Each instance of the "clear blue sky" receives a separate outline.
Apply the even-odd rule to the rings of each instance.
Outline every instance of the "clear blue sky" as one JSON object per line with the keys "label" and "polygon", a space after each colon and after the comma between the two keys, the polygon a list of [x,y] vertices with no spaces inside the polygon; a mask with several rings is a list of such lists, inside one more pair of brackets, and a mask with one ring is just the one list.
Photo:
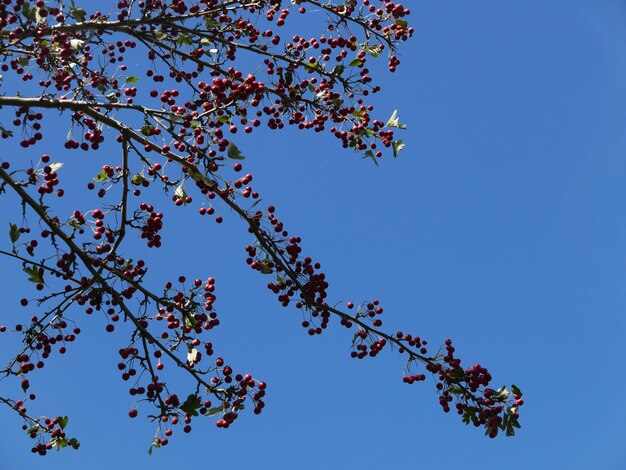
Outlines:
{"label": "clear blue sky", "polygon": [[[259,276],[245,267],[242,246],[248,239],[240,221],[226,213],[224,226],[196,222],[193,209],[167,212],[166,249],[153,253],[152,270],[201,277],[215,275],[221,324],[214,334],[214,347],[238,369],[246,369],[268,382],[267,406],[260,418],[246,412],[228,431],[215,428],[213,420],[197,421],[189,437],[179,431],[168,447],[147,456],[154,425],[125,417],[131,401],[117,374],[115,352],[126,340],[123,334],[104,337],[102,319],[79,317],[85,335],[62,360],[57,357],[33,382],[40,391],[41,409],[70,414],[70,430],[80,438],[83,447],[42,458],[29,455],[30,441],[19,432],[17,418],[1,410],[0,469],[79,469],[203,467],[237,469],[377,469],[381,468],[530,469],[626,469],[626,413],[621,394],[625,388],[626,278],[626,5],[622,0],[411,1],[416,37],[404,47],[398,72],[381,80],[384,89],[378,109],[384,119],[396,108],[409,129],[404,137],[408,147],[395,162],[390,156],[378,168],[341,149],[331,137],[290,131],[240,141],[246,164],[266,202],[275,204],[291,232],[303,236],[304,249],[322,263],[330,279],[332,299],[382,299],[387,329],[407,328],[437,344],[451,336],[466,363],[480,362],[491,369],[496,385],[515,383],[526,392],[520,432],[515,438],[488,440],[480,430],[465,427],[456,416],[441,413],[432,382],[406,386],[401,379],[403,363],[398,355],[390,353],[359,363],[349,358],[350,335],[336,327],[312,340],[300,326],[300,312],[279,307]],[[23,292],[11,293],[3,295],[0,323],[10,323]],[[1,260],[0,280],[5,287],[13,281],[13,265]],[[68,171],[85,160],[96,166],[95,156],[67,154]],[[9,340],[1,336],[3,354]],[[3,196],[0,215],[8,209]],[[2,151],[12,152],[5,140]]]}

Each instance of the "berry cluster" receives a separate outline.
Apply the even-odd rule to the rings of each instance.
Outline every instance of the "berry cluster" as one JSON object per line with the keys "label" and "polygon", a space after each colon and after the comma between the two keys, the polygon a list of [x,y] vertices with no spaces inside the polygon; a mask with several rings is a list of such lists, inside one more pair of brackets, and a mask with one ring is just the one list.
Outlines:
{"label": "berry cluster", "polygon": [[141,239],[147,239],[147,246],[157,248],[161,246],[161,236],[157,233],[163,228],[163,224],[162,220],[164,216],[162,212],[154,212],[153,206],[145,203],[140,204],[140,211],[145,211],[146,215],[144,223],[141,229]]}

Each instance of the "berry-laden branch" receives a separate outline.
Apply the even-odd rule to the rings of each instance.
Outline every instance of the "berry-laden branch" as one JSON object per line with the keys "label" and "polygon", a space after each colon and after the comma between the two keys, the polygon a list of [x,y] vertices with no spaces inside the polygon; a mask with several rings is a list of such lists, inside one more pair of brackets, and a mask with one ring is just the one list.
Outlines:
{"label": "berry-laden branch", "polygon": [[[36,370],[44,367],[53,354],[63,354],[81,333],[75,310],[105,318],[105,331],[125,334],[117,367],[135,402],[128,414],[133,419],[142,412],[157,423],[157,433],[150,449],[167,445],[177,426],[189,433],[197,416],[216,416],[216,426],[227,429],[249,404],[256,415],[263,411],[266,385],[249,374],[236,374],[221,356],[209,361],[214,352],[209,336],[218,325],[214,278],[188,280],[183,274],[158,290],[149,279],[149,252],[167,243],[160,234],[168,219],[158,208],[199,203],[198,215],[223,223],[222,208],[231,210],[245,222],[254,242],[245,247],[247,265],[272,279],[267,285],[284,307],[294,304],[305,315],[302,325],[311,336],[321,334],[334,318],[352,333],[352,358],[376,357],[386,347],[406,356],[404,382],[410,384],[432,375],[443,411],[455,409],[465,423],[483,427],[489,436],[514,434],[523,397],[518,387],[492,389],[490,373],[483,366],[463,367],[450,340],[432,354],[422,337],[404,332],[388,333],[383,330],[379,300],[331,304],[327,298],[328,281],[319,264],[302,254],[302,239],[289,234],[273,205],[259,211],[259,195],[252,187],[253,174],[241,175],[244,157],[232,138],[242,139],[262,126],[278,131],[288,125],[318,133],[329,132],[346,147],[377,163],[387,148],[396,158],[405,145],[393,132],[403,129],[396,112],[386,121],[375,119],[370,97],[381,90],[374,82],[376,59],[386,55],[388,72],[399,66],[398,46],[414,34],[407,21],[411,10],[391,0],[350,0],[346,1],[216,0],[119,0],[114,12],[86,11],[90,3],[12,0],[0,3],[0,136],[9,143],[18,135],[22,153],[4,152],[0,164],[0,195],[10,191],[21,201],[22,222],[9,221],[9,245],[0,249],[0,254],[20,267],[39,293],[35,299],[20,299],[20,304],[31,313],[30,322],[19,322],[11,329],[22,338],[22,346],[0,371],[2,379],[19,379],[21,398],[0,397],[0,402],[19,414],[29,436],[37,441],[31,451],[44,455],[52,448],[79,447],[77,439],[66,437],[67,417],[35,418],[28,414],[36,399],[30,384]],[[43,141],[43,123],[52,115],[66,119],[69,130],[64,149],[98,152],[112,135],[121,148],[115,161],[102,161],[101,171],[86,184],[102,202],[97,208],[83,208],[84,201],[72,201],[72,210],[61,204],[63,164],[46,153],[35,156],[26,153]],[[320,28],[316,37],[281,32],[294,12]],[[146,249],[129,248],[132,237],[145,241]]]}

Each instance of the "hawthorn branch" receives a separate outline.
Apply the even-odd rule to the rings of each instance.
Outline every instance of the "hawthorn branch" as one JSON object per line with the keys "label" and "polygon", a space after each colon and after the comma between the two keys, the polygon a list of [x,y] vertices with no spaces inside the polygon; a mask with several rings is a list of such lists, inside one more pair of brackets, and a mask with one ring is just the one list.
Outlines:
{"label": "hawthorn branch", "polygon": [[335,9],[333,4],[325,4],[315,0],[301,0],[304,2],[314,5],[332,15],[338,16],[343,22],[352,22],[362,27],[367,37],[372,34],[382,40],[391,47],[394,48],[394,43],[389,37],[382,34],[372,28],[360,18],[356,18],[349,15],[342,14]]}
{"label": "hawthorn branch", "polygon": [[122,132],[122,176],[123,182],[121,206],[122,218],[115,243],[109,252],[109,254],[114,254],[116,253],[126,234],[126,227],[128,224],[128,218],[127,214],[128,210],[129,176],[130,171],[128,163],[128,141],[126,136],[126,132]]}
{"label": "hawthorn branch", "polygon": [[[95,119],[123,133],[133,139],[158,151],[165,156],[175,161],[188,170],[191,170],[197,174],[201,174],[199,168],[182,157],[171,152],[164,152],[162,148],[117,120],[96,111],[92,108],[81,103],[68,101],[69,108],[81,110]],[[268,243],[266,238],[260,231],[256,222],[241,208],[219,190],[217,193],[224,202],[247,222],[259,242],[289,276],[302,293],[302,285],[299,280],[296,273],[291,270],[278,254]],[[324,306],[323,308],[362,327],[366,331],[376,334],[406,351],[413,358],[427,364],[435,364],[435,359],[424,356],[410,349],[396,338],[372,327],[353,316],[329,306]],[[62,106],[67,103],[63,100],[58,100],[55,106]],[[310,307],[313,307],[310,299],[305,299]],[[3,102],[4,98],[0,98],[0,106]]]}
{"label": "hawthorn branch", "polygon": [[[35,267],[41,268],[58,277],[66,276],[65,274],[53,268],[42,263],[39,263],[20,256],[14,253],[8,252],[0,249],[0,255],[2,255],[14,258]],[[74,278],[67,278],[75,283],[80,283],[80,281]]]}
{"label": "hawthorn branch", "polygon": [[[197,166],[189,162],[184,158],[171,152],[164,152],[162,148],[115,119],[100,113],[89,107],[77,106],[83,111],[95,119],[107,125],[148,146],[180,164],[188,170],[192,170],[197,174],[201,174]],[[296,285],[302,294],[302,286],[297,275],[279,255],[277,251],[268,243],[267,237],[262,234],[256,222],[247,213],[228,197],[228,193],[216,192],[224,202],[247,222],[259,242],[267,252]],[[398,339],[371,326],[356,317],[329,306],[318,306],[305,296],[303,297],[309,308],[315,308],[329,311],[358,325],[365,331],[376,335],[406,351],[410,358],[417,360],[423,363],[433,365],[437,364],[436,358],[426,357],[413,350]],[[79,250],[81,259],[88,267],[94,277],[106,284],[92,268],[85,254],[76,247],[71,240],[67,240],[75,247],[71,251]],[[447,381],[454,383],[466,393],[471,396],[473,401],[478,401],[477,397],[466,388],[459,379],[447,375]],[[137,327],[143,330],[138,320],[127,308],[121,300],[120,305],[126,314]],[[182,363],[169,349],[161,346],[170,357],[175,358],[178,365],[194,373],[187,365]],[[58,231],[63,234],[61,238],[65,241],[65,234],[55,226],[53,231]],[[45,222],[47,215],[43,212],[39,214]],[[196,374],[195,378],[206,386],[204,381]],[[4,170],[0,170],[0,177],[8,182],[3,176]],[[23,189],[18,187],[24,194],[30,198]],[[215,387],[209,386],[210,391]],[[3,101],[0,97],[0,105]],[[65,101],[59,100],[60,104]]]}
{"label": "hawthorn branch", "polygon": [[[149,373],[152,379],[152,383],[156,383],[156,378],[157,376],[152,365],[152,362],[150,358],[150,354],[148,346],[145,335],[141,334],[142,345],[144,352],[144,358],[147,365]],[[159,391],[156,391],[156,397],[159,403],[159,407],[161,411],[161,416],[167,416],[167,405],[165,404]]]}
{"label": "hawthorn branch", "polygon": [[[364,110],[359,115],[354,111],[358,105],[366,106],[359,96],[367,96],[370,90],[377,91],[377,87],[366,85],[371,79],[363,69],[359,79],[357,69],[343,61],[349,53],[361,48],[358,57],[364,57],[371,40],[380,42],[381,49],[386,45],[391,52],[395,52],[395,46],[413,33],[399,17],[405,15],[391,2],[387,2],[386,8],[370,15],[363,6],[355,14],[356,2],[349,1],[343,5],[337,5],[335,0],[302,0],[291,2],[295,6],[305,3],[312,4],[329,14],[327,31],[335,31],[330,36],[342,39],[336,43],[328,41],[331,48],[341,44],[348,36],[352,36],[351,26],[355,24],[363,28],[365,39],[359,34],[361,44],[352,41],[340,46],[341,52],[337,58],[338,66],[331,71],[326,69],[330,62],[317,57],[307,62],[306,56],[310,53],[309,47],[295,39],[286,42],[284,51],[272,47],[270,43],[279,46],[280,39],[266,39],[274,33],[264,34],[249,23],[241,25],[245,15],[230,14],[240,9],[244,12],[249,9],[263,13],[262,7],[267,7],[268,20],[282,8],[279,2],[264,0],[255,1],[237,0],[221,2],[212,7],[193,6],[199,9],[189,14],[178,15],[175,2],[170,5],[162,2],[152,5],[149,1],[140,11],[141,17],[110,21],[108,16],[92,16],[92,20],[69,24],[62,23],[48,27],[47,21],[52,21],[52,15],[40,22],[31,8],[17,14],[18,22],[10,21],[14,29],[9,31],[5,27],[0,34],[0,54],[27,65],[15,71],[27,81],[34,78],[31,73],[23,74],[25,67],[28,72],[37,68],[26,60],[37,55],[37,64],[48,80],[48,85],[41,85],[45,92],[54,80],[57,91],[69,90],[75,85],[74,91],[59,99],[46,95],[39,98],[11,97],[0,97],[0,106],[18,106],[23,109],[17,112],[16,126],[22,124],[23,134],[30,139],[21,142],[25,148],[37,141],[42,135],[28,135],[31,129],[27,119],[39,119],[29,113],[33,107],[74,111],[72,121],[91,128],[91,118],[98,124],[98,133],[103,126],[120,133],[122,145],[122,175],[111,178],[112,184],[122,183],[122,201],[111,209],[121,215],[121,224],[109,237],[113,248],[99,246],[95,251],[89,242],[81,249],[76,241],[75,232],[68,234],[69,229],[50,216],[44,202],[44,195],[53,184],[44,188],[38,201],[28,194],[27,189],[32,184],[16,181],[4,168],[0,168],[0,192],[8,185],[22,198],[22,207],[25,212],[29,206],[50,230],[52,245],[59,250],[55,237],[61,240],[67,247],[72,255],[72,269],[83,263],[91,278],[82,278],[80,284],[81,295],[66,294],[68,299],[85,301],[91,299],[99,308],[104,294],[113,306],[117,321],[119,312],[133,324],[132,346],[140,335],[146,358],[138,356],[135,348],[131,360],[138,359],[145,372],[149,373],[154,384],[161,386],[150,361],[149,346],[163,352],[179,366],[183,368],[196,379],[196,396],[202,384],[210,392],[222,399],[224,405],[233,395],[234,388],[218,389],[216,384],[222,383],[216,376],[210,385],[200,375],[216,369],[195,368],[180,360],[174,353],[181,344],[188,344],[194,322],[186,323],[191,314],[200,310],[200,303],[195,301],[195,289],[188,297],[182,291],[171,297],[166,291],[161,298],[143,286],[145,270],[137,278],[116,265],[116,255],[126,235],[126,225],[135,228],[135,222],[143,220],[137,214],[129,222],[127,211],[130,173],[129,164],[129,149],[133,149],[143,163],[149,162],[136,143],[141,143],[146,151],[157,151],[165,158],[179,164],[184,175],[181,180],[193,179],[203,191],[212,191],[248,224],[249,230],[257,240],[259,250],[277,274],[278,290],[288,288],[284,305],[289,304],[291,296],[300,294],[298,307],[302,307],[314,317],[321,313],[323,328],[331,314],[342,319],[342,324],[350,328],[354,325],[358,328],[359,349],[369,342],[372,357],[380,350],[373,350],[373,343],[377,338],[382,345],[375,345],[381,349],[384,344],[400,348],[399,353],[408,353],[408,368],[415,361],[426,365],[427,370],[438,375],[438,390],[445,388],[440,399],[445,411],[449,411],[447,403],[452,400],[450,393],[458,394],[457,410],[462,413],[471,401],[474,405],[468,414],[476,425],[475,412],[478,411],[480,424],[485,424],[491,435],[503,421],[498,422],[503,407],[493,406],[492,390],[486,388],[492,378],[485,369],[475,366],[476,376],[460,368],[460,360],[453,358],[454,347],[448,348],[448,356],[442,357],[441,351],[430,358],[422,348],[423,355],[413,346],[420,341],[412,341],[409,335],[389,335],[378,329],[381,323],[367,319],[360,309],[354,316],[336,307],[331,307],[324,301],[326,284],[322,284],[321,292],[313,274],[306,271],[300,272],[299,264],[295,264],[296,255],[291,257],[286,241],[266,230],[267,224],[261,224],[262,211],[254,214],[241,208],[238,198],[229,181],[225,180],[211,165],[226,157],[220,156],[216,158],[206,156],[210,146],[217,143],[222,153],[227,140],[218,140],[217,128],[224,124],[223,119],[217,119],[218,124],[211,120],[217,109],[225,109],[229,118],[240,114],[243,124],[251,105],[251,96],[256,102],[275,100],[269,111],[256,109],[259,117],[265,113],[269,119],[272,114],[278,119],[281,128],[283,116],[289,116],[290,124],[306,123],[302,127],[318,124],[321,130],[328,119],[341,128],[351,122],[354,127],[348,132],[337,132],[336,127],[330,130],[344,142],[344,146],[356,146],[359,150],[367,148],[363,140],[379,139],[388,147],[392,132],[376,134],[381,126],[374,121],[372,128],[367,127],[370,121]],[[121,43],[114,44],[114,40],[109,41],[105,36],[126,36],[135,39],[150,51],[149,59],[156,59],[156,65],[152,63],[154,69],[160,72],[160,67],[169,68],[171,77],[183,82],[190,94],[184,107],[177,106],[177,111],[166,111],[167,103],[173,107],[172,101],[165,99],[161,110],[125,103],[99,103],[105,93],[112,90],[118,97],[124,85],[119,85],[117,72],[111,73],[108,64],[123,60]],[[224,72],[222,66],[235,61],[235,56],[246,56],[246,52],[266,59],[269,88],[255,79],[254,87],[248,87],[251,94],[235,91],[244,81],[237,77],[242,71],[233,72],[234,68]],[[182,333],[177,331],[175,340],[168,340],[165,334],[162,342],[148,331],[148,319],[162,320],[161,307],[167,307],[168,311],[182,314]],[[143,129],[138,130],[119,118],[125,110],[141,112],[146,124],[150,123],[162,127],[166,131],[163,140],[167,141],[171,137],[182,156],[169,151],[169,146],[159,146],[154,141],[159,140]],[[228,84],[200,92],[190,78],[205,68],[213,69],[212,76],[223,76],[229,79]],[[204,60],[200,49],[206,40],[216,44],[218,54],[212,59]],[[131,299],[136,290],[145,296],[139,300],[140,310],[133,312],[125,299]],[[170,411],[161,399],[160,391],[155,395],[148,394],[151,403],[160,406],[162,416]],[[208,147],[202,147],[201,138],[192,143],[193,137],[189,127],[193,128],[193,132],[206,133],[210,139]],[[137,12],[132,1],[118,7],[124,13],[118,17],[130,16]],[[98,55],[99,71],[93,71],[89,66],[94,51],[103,52],[104,56]],[[76,20],[83,15],[79,15],[59,2],[61,12]],[[159,308],[159,314],[150,318],[147,308],[153,301]],[[99,94],[91,91],[85,78],[92,78],[91,86],[96,87],[94,79],[103,80],[98,84]],[[517,414],[509,405],[503,414],[505,426],[512,414]],[[29,333],[41,327],[33,322],[33,326],[26,332],[25,341],[29,340]],[[47,313],[41,321],[47,321],[54,312],[64,313],[59,308]],[[507,399],[504,391],[494,399],[501,404]],[[309,97],[307,89],[317,96],[311,100],[304,98],[305,92]],[[396,58],[391,56],[389,68],[393,71]],[[322,82],[317,88],[302,77],[310,77],[312,83]],[[212,300],[206,301],[205,309],[210,312]],[[341,76],[345,66],[351,67],[345,77]],[[56,47],[52,52],[43,50],[47,46]],[[26,120],[20,117],[25,108],[27,112]],[[3,130],[3,137],[10,135],[10,131]],[[55,45],[51,37],[61,38]],[[129,47],[135,47],[135,41],[129,41]],[[124,289],[120,295],[117,288],[121,285]],[[369,52],[374,56],[379,55],[370,48]],[[203,99],[193,101],[199,94]],[[158,172],[156,177],[166,181]],[[225,99],[230,87],[231,95]],[[51,299],[58,294],[42,298]],[[116,222],[119,222],[120,215],[116,215]],[[77,39],[80,47],[74,47]],[[181,326],[177,323],[167,327]],[[190,49],[184,48],[185,43],[189,45]],[[486,399],[480,398],[483,391]],[[116,57],[116,46],[120,55]],[[201,172],[200,167],[209,169]],[[187,72],[195,68],[191,75]],[[315,112],[315,120],[310,118]],[[54,317],[46,327],[54,322]],[[282,23],[283,13],[278,24]],[[233,410],[237,408],[237,399]],[[237,54],[241,50],[248,51]],[[446,341],[447,347],[452,345]],[[251,40],[247,43],[248,35]]]}
{"label": "hawthorn branch", "polygon": [[41,418],[35,418],[19,410],[18,402],[14,400],[6,398],[0,396],[0,402],[8,406],[15,411],[26,421],[31,424],[31,426],[37,425],[44,432],[49,433],[53,430],[41,423]]}
{"label": "hawthorn branch", "polygon": [[[248,215],[248,213],[228,197],[223,196],[218,192],[222,200],[245,221],[247,222],[254,235],[265,251],[272,259],[288,276],[297,287],[300,292],[303,293],[303,287],[297,274],[284,259],[270,237],[260,230],[258,223]],[[408,353],[410,357],[423,363],[435,365],[437,358],[423,356],[409,347],[393,336],[381,331],[362,321],[355,316],[348,314],[328,305],[323,305],[317,304],[311,299],[305,296],[303,300],[310,309],[319,310],[326,310],[359,326],[368,332],[378,336],[397,346]]]}
{"label": "hawthorn branch", "polygon": [[[201,174],[199,168],[182,157],[170,151],[164,152],[162,148],[119,121],[82,104],[68,102],[73,109],[79,109],[99,121],[125,134],[129,137],[157,151],[176,162],[188,170],[191,170],[197,174]],[[220,191],[216,192],[222,200],[242,218],[247,222],[258,241],[297,286],[299,291],[302,292],[302,286],[296,274],[281,258],[277,252],[268,242],[267,237],[262,234],[256,222],[241,208],[225,194]],[[367,324],[356,317],[329,306],[323,306],[322,308],[331,312],[362,327],[365,331],[375,334],[405,351],[412,358],[426,364],[436,365],[436,358],[426,357],[413,350],[398,339]],[[310,308],[321,308],[305,297],[304,299]],[[462,387],[459,380],[449,376],[450,381]],[[65,104],[65,100],[58,100],[57,106]],[[0,106],[4,99],[0,98]],[[135,317],[131,315],[131,319]]]}
{"label": "hawthorn branch", "polygon": [[[75,301],[75,296],[68,296],[55,307],[48,312],[40,319],[32,325],[29,328],[24,337],[23,341],[25,345],[22,349],[9,364],[5,369],[0,372],[8,375],[16,375],[19,373],[12,371],[13,367],[17,364],[19,357],[26,353],[31,347],[29,340],[38,336],[54,324],[54,321],[62,317],[65,312],[70,308]],[[67,293],[75,294],[76,289]],[[53,318],[48,321],[49,316],[53,316]],[[35,331],[39,327],[41,328],[37,331]]]}
{"label": "hawthorn branch", "polygon": [[77,111],[84,111],[89,108],[102,108],[109,111],[115,109],[129,110],[138,111],[144,114],[170,115],[171,112],[149,108],[145,106],[125,103],[107,102],[97,102],[52,98],[47,96],[39,97],[5,96],[0,96],[0,108],[4,106],[21,107],[31,107],[47,109],[65,109]]}
{"label": "hawthorn branch", "polygon": [[14,190],[21,198],[39,217],[50,229],[53,233],[61,239],[76,256],[80,259],[92,276],[98,283],[106,293],[117,299],[118,303],[124,314],[133,324],[136,328],[161,350],[174,361],[178,367],[182,368],[188,372],[196,381],[204,386],[207,390],[219,397],[223,395],[224,391],[207,382],[194,370],[181,360],[147,330],[119,297],[117,293],[94,267],[96,263],[68,237],[48,215],[44,208],[27,193],[24,189],[20,187],[2,167],[0,167],[0,178]]}

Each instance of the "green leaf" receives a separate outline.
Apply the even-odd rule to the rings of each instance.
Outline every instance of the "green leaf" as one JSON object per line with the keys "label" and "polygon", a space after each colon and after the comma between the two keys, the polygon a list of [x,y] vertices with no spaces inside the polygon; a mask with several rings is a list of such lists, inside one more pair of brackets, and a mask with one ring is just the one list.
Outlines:
{"label": "green leaf", "polygon": [[197,410],[203,405],[199,397],[194,394],[190,394],[182,405],[179,406],[179,409],[186,413],[194,416],[198,416]]}
{"label": "green leaf", "polygon": [[493,398],[497,400],[502,400],[506,399],[509,394],[509,391],[505,388],[507,387],[502,387],[497,390],[493,392]]}
{"label": "green leaf", "polygon": [[208,417],[216,415],[220,413],[225,410],[226,407],[225,404],[222,404],[222,405],[208,409],[204,416],[208,416]]}
{"label": "green leaf", "polygon": [[154,33],[155,38],[159,41],[162,41],[168,37],[168,35],[164,32],[160,30],[158,30],[154,31]]}
{"label": "green leaf", "polygon": [[107,174],[103,169],[97,176],[93,178],[93,181],[97,182],[101,182],[106,181],[109,179]]}
{"label": "green leaf", "polygon": [[508,425],[506,429],[506,435],[507,437],[511,437],[515,435],[515,431],[511,425]]}
{"label": "green leaf", "polygon": [[134,76],[131,76],[127,77],[125,82],[126,84],[130,84],[134,83],[139,82],[140,79],[138,77]]}
{"label": "green leaf", "polygon": [[378,161],[373,152],[374,151],[369,150],[367,151],[366,151],[363,158],[368,158],[372,159],[374,163],[378,166],[379,165]]}
{"label": "green leaf", "polygon": [[23,268],[24,272],[29,275],[29,281],[38,284],[43,284],[43,280],[42,276],[38,267],[33,267],[35,266],[29,267],[28,266]]}
{"label": "green leaf", "polygon": [[86,17],[86,11],[83,9],[72,6],[70,9],[70,16],[71,16],[78,22],[84,22]]}
{"label": "green leaf", "polygon": [[522,393],[520,389],[515,385],[511,385],[511,389],[514,395],[516,395],[521,398],[523,394]]}
{"label": "green leaf", "polygon": [[159,439],[155,437],[148,451],[148,455],[152,455],[153,448],[159,448],[161,447]]}
{"label": "green leaf", "polygon": [[397,19],[395,20],[395,24],[401,28],[402,29],[407,29],[408,23],[408,22],[403,20]]}
{"label": "green leaf", "polygon": [[70,219],[68,223],[69,225],[75,229],[80,229],[81,227],[81,223],[80,223],[75,219]]}
{"label": "green leaf", "polygon": [[462,416],[462,421],[467,425],[471,422],[472,422],[474,417],[475,417],[476,408],[474,407],[466,407],[464,411],[463,418]]}
{"label": "green leaf", "polygon": [[234,143],[230,142],[227,148],[228,159],[229,158],[239,160],[244,160],[245,158],[241,153],[240,151]]}
{"label": "green leaf", "polygon": [[29,58],[27,57],[20,57],[19,59],[18,57],[18,62],[22,67],[26,67],[29,63]]}
{"label": "green leaf", "polygon": [[259,271],[263,274],[270,274],[274,271],[268,265],[270,261],[269,258],[266,258],[263,260],[258,261],[261,267],[261,271]]}
{"label": "green leaf", "polygon": [[80,50],[83,48],[85,41],[78,39],[71,39],[70,42],[70,46],[75,50]]}
{"label": "green leaf", "polygon": [[49,165],[52,171],[56,171],[55,172],[62,168],[64,164],[59,162],[55,163],[53,163]]}
{"label": "green leaf", "polygon": [[[184,321],[186,325],[193,327],[195,327],[198,323],[194,318],[193,316],[187,313],[185,314],[184,315]],[[193,351],[195,351],[197,352],[194,348]]]}
{"label": "green leaf", "polygon": [[40,426],[39,424],[35,424],[26,431],[28,433],[38,432],[40,428]]}
{"label": "green leaf", "polygon": [[210,15],[205,15],[204,18],[205,24],[207,28],[209,31],[213,29],[218,23],[215,20],[214,21]]}
{"label": "green leaf", "polygon": [[379,45],[374,45],[370,47],[367,50],[369,54],[375,58],[377,58],[382,51],[382,50]]}
{"label": "green leaf", "polygon": [[183,34],[184,35],[180,35],[176,40],[176,44],[180,46],[181,45],[185,44],[186,45],[192,45],[193,43],[193,41],[191,37],[187,35]]}
{"label": "green leaf", "polygon": [[[194,348],[192,348],[192,349],[188,351],[187,358],[187,363],[190,367],[194,366],[198,357],[198,351]],[[185,316],[185,320],[186,324],[189,318],[188,316]],[[196,326],[194,324],[193,324],[188,325],[192,327]]]}
{"label": "green leaf", "polygon": [[331,74],[340,77],[343,72],[345,68],[346,67],[342,64],[338,64],[332,69]]}
{"label": "green leaf", "polygon": [[374,136],[376,132],[369,128],[366,128],[361,131],[361,135],[364,135],[369,138]]}
{"label": "green leaf", "polygon": [[357,58],[353,60],[349,63],[349,66],[355,67],[353,66],[359,67],[363,65],[363,61],[360,59]]}
{"label": "green leaf", "polygon": [[223,124],[225,124],[230,123],[231,119],[232,118],[228,115],[222,115],[216,117],[216,120]]}
{"label": "green leaf", "polygon": [[143,135],[148,136],[150,136],[154,128],[152,125],[145,125],[141,127],[140,131]]}
{"label": "green leaf", "polygon": [[459,379],[465,377],[465,372],[464,370],[459,368],[460,369],[454,369],[447,374],[452,378],[457,379]]}
{"label": "green leaf", "polygon": [[9,223],[9,233],[11,241],[14,245],[19,239],[21,234],[17,225],[12,223]]}
{"label": "green leaf", "polygon": [[65,429],[66,425],[67,426],[69,419],[68,415],[63,417],[59,417],[58,419],[58,423],[61,428],[61,429]]}
{"label": "green leaf", "polygon": [[185,191],[183,183],[181,183],[176,189],[174,193],[176,197],[180,198],[184,200],[186,199],[187,195],[187,194]]}
{"label": "green leaf", "polygon": [[394,127],[402,129],[406,129],[407,125],[399,123],[399,118],[396,110],[395,109],[392,115],[389,119],[385,126],[388,127]]}
{"label": "green leaf", "polygon": [[187,174],[196,182],[202,179],[202,174],[194,168],[188,168]]}
{"label": "green leaf", "polygon": [[401,150],[402,151],[405,147],[405,145],[402,139],[398,139],[398,140],[392,142],[393,151],[394,157],[396,157],[397,158]]}
{"label": "green leaf", "polygon": [[36,21],[36,13],[37,9],[38,8],[34,7],[31,8],[29,2],[25,2],[22,6],[22,8],[21,12],[28,20],[32,21]]}
{"label": "green leaf", "polygon": [[141,185],[146,179],[143,175],[139,174],[137,174],[132,177],[131,182],[134,185]]}
{"label": "green leaf", "polygon": [[67,447],[68,443],[66,439],[63,437],[56,437],[51,439],[50,443],[59,451],[64,448]]}

